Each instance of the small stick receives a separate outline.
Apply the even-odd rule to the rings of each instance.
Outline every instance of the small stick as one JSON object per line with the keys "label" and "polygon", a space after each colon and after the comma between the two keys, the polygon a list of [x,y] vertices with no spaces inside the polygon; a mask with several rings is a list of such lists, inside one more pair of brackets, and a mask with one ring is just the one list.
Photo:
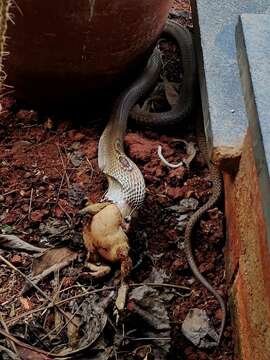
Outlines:
{"label": "small stick", "polygon": [[53,329],[41,338],[41,339],[43,342],[46,338],[54,333],[54,331],[58,330],[59,327],[61,329],[58,331],[57,332],[55,336],[56,337],[61,333],[72,320],[77,314],[81,308],[83,304],[82,302],[78,307],[76,311],[71,315],[70,320],[69,320],[63,325],[59,324]]}
{"label": "small stick", "polygon": [[96,293],[106,291],[115,290],[115,287],[113,286],[109,287],[105,287],[100,289],[98,289],[92,291],[88,291],[82,294],[75,295],[72,297],[62,300],[58,302],[57,301],[57,305],[61,305],[69,301],[82,297]]}
{"label": "small stick", "polygon": [[169,337],[159,337],[139,338],[126,337],[128,340],[133,341],[146,341],[150,340],[151,341],[156,340],[160,340],[158,341],[163,340],[169,341],[172,339]]}
{"label": "small stick", "polygon": [[65,176],[65,173],[63,173],[63,176],[62,174],[60,185],[57,193],[56,202],[55,202],[57,206],[58,203],[58,199],[59,201],[60,194],[63,184]]}
{"label": "small stick", "polygon": [[49,353],[40,349],[29,345],[19,340],[15,337],[9,333],[1,329],[0,330],[0,334],[11,340],[16,344],[22,347],[36,352],[39,353],[43,354],[47,356],[48,354]]}
{"label": "small stick", "polygon": [[131,287],[137,287],[145,285],[147,286],[156,287],[163,287],[179,289],[190,291],[191,291],[191,289],[187,287],[179,285],[170,284],[164,283],[133,283],[128,285]]}
{"label": "small stick", "polygon": [[19,189],[13,189],[15,190],[11,190],[7,192],[2,194],[2,196],[6,196],[14,193],[19,192]]}
{"label": "small stick", "polygon": [[33,188],[31,188],[30,199],[28,213],[28,217],[30,221],[31,215],[32,206],[33,194]]}
{"label": "small stick", "polygon": [[67,164],[64,163],[62,152],[60,147],[58,143],[57,146],[59,154],[63,169],[64,173],[65,174],[68,188],[70,188],[70,183],[68,175],[66,169],[67,169],[67,165],[69,161],[68,159]]}
{"label": "small stick", "polygon": [[86,161],[89,165],[91,170],[90,181],[91,182],[93,176],[94,170],[93,166],[91,162],[88,158],[89,157],[85,156]]}

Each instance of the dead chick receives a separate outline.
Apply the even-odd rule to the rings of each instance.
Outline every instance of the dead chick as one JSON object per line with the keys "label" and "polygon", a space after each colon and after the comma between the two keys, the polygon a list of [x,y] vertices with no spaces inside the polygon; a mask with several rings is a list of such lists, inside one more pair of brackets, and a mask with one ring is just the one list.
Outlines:
{"label": "dead chick", "polygon": [[[83,230],[83,238],[86,249],[92,254],[98,253],[101,257],[110,262],[121,262],[121,274],[122,278],[127,276],[132,266],[132,262],[129,256],[129,250],[128,237],[124,231],[122,215],[118,207],[114,204],[94,204],[87,207],[89,212],[95,215],[86,225]],[[108,266],[99,269],[92,268],[92,274],[96,277],[100,277],[108,273]]]}

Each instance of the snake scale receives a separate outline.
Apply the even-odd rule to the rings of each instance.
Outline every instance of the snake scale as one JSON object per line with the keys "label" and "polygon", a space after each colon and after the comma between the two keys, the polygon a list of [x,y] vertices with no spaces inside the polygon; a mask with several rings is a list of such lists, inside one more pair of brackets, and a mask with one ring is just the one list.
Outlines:
{"label": "snake scale", "polygon": [[[161,69],[161,60],[159,50],[155,49],[145,69],[139,77],[119,98],[113,109],[112,115],[102,135],[99,143],[98,160],[100,169],[104,172],[107,177],[109,186],[103,200],[115,203],[119,208],[125,220],[143,203],[145,192],[145,185],[143,177],[137,166],[124,153],[123,140],[129,115],[137,124],[154,128],[159,128],[177,125],[188,116],[192,108],[193,92],[196,70],[196,66],[191,34],[188,30],[175,22],[168,20],[164,32],[175,39],[181,51],[182,65],[184,74],[182,87],[180,91],[178,102],[169,112],[155,113],[140,111],[133,109],[136,102],[148,92],[157,82]],[[218,344],[223,333],[226,317],[226,307],[223,299],[218,293],[201,274],[194,260],[192,248],[192,237],[194,228],[205,213],[216,204],[222,194],[222,179],[219,169],[208,160],[209,168],[213,184],[212,194],[207,202],[196,211],[190,218],[185,229],[184,246],[187,259],[190,267],[196,279],[212,293],[219,303],[222,310],[223,316],[218,337]],[[206,156],[206,143],[200,132],[197,136],[200,149]]]}

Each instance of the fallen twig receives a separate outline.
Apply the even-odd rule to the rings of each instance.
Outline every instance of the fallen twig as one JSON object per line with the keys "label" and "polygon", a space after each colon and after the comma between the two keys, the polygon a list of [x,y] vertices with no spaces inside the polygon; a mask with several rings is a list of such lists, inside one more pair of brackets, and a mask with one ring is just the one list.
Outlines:
{"label": "fallen twig", "polygon": [[[8,327],[7,326],[5,322],[1,313],[0,314],[0,322],[4,330],[8,333],[9,333]],[[9,339],[10,344],[13,350],[19,359],[19,354],[15,344],[13,340],[11,339]]]}
{"label": "fallen twig", "polygon": [[[10,358],[10,359],[14,360],[18,360],[18,358],[17,354],[12,351],[9,349],[5,347],[0,345],[0,354],[6,353]],[[10,341],[12,341],[11,339]]]}
{"label": "fallen twig", "polygon": [[128,285],[131,287],[136,287],[146,285],[146,286],[155,287],[164,287],[178,289],[189,291],[191,291],[192,290],[188,287],[183,286],[179,285],[170,284],[164,283],[133,283]]}
{"label": "fallen twig", "polygon": [[148,337],[142,338],[137,338],[127,337],[125,338],[131,341],[152,341],[156,340],[160,341],[163,340],[170,341],[171,339],[171,337],[152,337],[146,338]]}
{"label": "fallen twig", "polygon": [[[105,291],[110,291],[115,289],[114,285],[110,287],[106,287],[99,289],[95,289],[90,291],[84,292],[86,293],[76,295],[66,299],[56,302],[55,301],[55,305],[59,306],[72,300],[80,298],[86,296]],[[53,307],[53,304],[48,304],[47,306],[43,306],[36,309],[31,310],[25,313],[19,315],[15,318],[12,319],[7,322],[8,326],[14,325],[15,323],[21,319],[39,312],[41,312],[45,310],[47,310]]]}
{"label": "fallen twig", "polygon": [[32,276],[31,282],[30,282],[24,286],[24,287],[22,290],[22,295],[26,292],[32,288],[33,284],[37,284],[46,277],[52,273],[56,271],[59,271],[68,266],[71,262],[75,260],[75,254],[74,257],[69,258],[65,260],[60,263],[57,263],[43,271],[43,272],[33,277]]}
{"label": "fallen twig", "polygon": [[45,351],[27,344],[19,340],[15,337],[9,333],[1,329],[0,330],[0,334],[11,340],[16,344],[22,347],[45,355],[48,356],[48,352]]}
{"label": "fallen twig", "polygon": [[52,306],[54,306],[59,310],[57,311],[61,312],[64,317],[68,320],[70,319],[68,315],[58,306],[60,305],[55,304],[53,300],[39,287],[28,278],[30,277],[27,276],[12,264],[1,255],[0,256],[0,260],[2,260],[5,264],[18,273],[36,289],[44,298],[50,302]]}
{"label": "fallen twig", "polygon": [[33,188],[31,188],[30,199],[29,204],[28,215],[29,221],[31,217],[32,204],[33,196]]}
{"label": "fallen twig", "polygon": [[68,188],[70,188],[70,183],[68,175],[66,170],[67,168],[67,164],[68,166],[69,158],[66,164],[65,165],[61,149],[58,143],[57,146],[57,147],[59,154],[60,159],[62,164],[63,170],[65,175]]}

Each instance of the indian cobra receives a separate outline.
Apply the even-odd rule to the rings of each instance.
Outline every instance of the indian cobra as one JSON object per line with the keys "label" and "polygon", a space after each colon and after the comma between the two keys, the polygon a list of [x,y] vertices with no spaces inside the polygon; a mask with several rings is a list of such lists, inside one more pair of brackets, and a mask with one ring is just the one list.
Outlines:
{"label": "indian cobra", "polygon": [[[128,220],[135,210],[142,204],[145,194],[145,185],[143,177],[140,171],[133,161],[126,156],[124,152],[123,140],[127,124],[128,114],[139,125],[155,128],[166,127],[178,124],[189,115],[192,107],[193,92],[196,67],[191,34],[187,29],[173,21],[168,21],[165,27],[164,32],[174,38],[180,48],[184,75],[182,86],[177,104],[168,112],[158,113],[145,112],[132,109],[136,102],[148,92],[157,82],[161,69],[161,61],[159,50],[155,49],[143,73],[120,97],[115,106],[111,117],[99,141],[98,160],[99,166],[108,179],[108,189],[103,200],[112,202],[118,206],[124,219]],[[218,338],[218,344],[224,330],[226,315],[226,309],[224,301],[218,293],[201,274],[194,260],[192,249],[192,235],[195,227],[201,218],[220,198],[222,191],[222,178],[219,170],[212,162],[208,162],[213,184],[213,191],[208,201],[191,216],[186,226],[184,243],[187,260],[194,275],[214,296],[218,301],[223,313],[223,317]],[[205,154],[206,145],[203,137],[199,133],[198,141],[201,151]]]}
{"label": "indian cobra", "polygon": [[143,176],[136,164],[124,154],[124,148],[123,141],[126,129],[129,112],[139,99],[143,96],[154,86],[158,79],[161,68],[161,60],[158,48],[156,48],[151,56],[145,69],[139,77],[118,99],[115,105],[110,119],[100,138],[98,148],[98,165],[102,172],[106,175],[108,182],[108,189],[104,197],[103,201],[109,201],[117,205],[121,212],[123,219],[129,220],[130,216],[140,207],[144,200],[145,194],[145,184]]}

